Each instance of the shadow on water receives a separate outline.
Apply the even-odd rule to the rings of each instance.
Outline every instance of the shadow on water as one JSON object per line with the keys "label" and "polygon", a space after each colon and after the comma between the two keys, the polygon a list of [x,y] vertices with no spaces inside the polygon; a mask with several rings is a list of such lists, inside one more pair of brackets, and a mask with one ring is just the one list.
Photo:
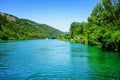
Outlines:
{"label": "shadow on water", "polygon": [[107,51],[103,50],[99,49],[101,48],[93,47],[88,47],[88,51],[91,55],[92,56],[88,56],[89,65],[93,71],[93,74],[91,75],[93,78],[94,79],[102,79],[107,80],[105,79],[109,80],[107,79],[112,80],[112,79],[119,80],[120,78],[120,53]]}
{"label": "shadow on water", "polygon": [[78,78],[83,79],[88,79],[92,80],[96,79],[109,80],[113,79],[118,80],[120,79],[120,53],[107,51],[101,49],[97,47],[88,46],[80,44],[71,44],[71,56],[70,60],[72,68],[73,71],[71,72],[75,75],[79,75],[77,76],[77,80]]}

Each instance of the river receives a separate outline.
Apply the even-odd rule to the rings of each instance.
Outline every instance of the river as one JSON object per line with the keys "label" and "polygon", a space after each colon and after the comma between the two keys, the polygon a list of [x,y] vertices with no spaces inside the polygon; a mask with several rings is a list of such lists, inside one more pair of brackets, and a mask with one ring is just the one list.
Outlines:
{"label": "river", "polygon": [[73,43],[69,42],[61,41],[55,39],[51,39],[45,40],[46,39],[43,39],[39,40],[23,40],[9,41],[5,41],[1,43],[0,44],[0,80],[97,80],[119,80],[120,78],[120,54],[115,52],[105,51],[102,50],[96,47],[87,46],[87,45]]}

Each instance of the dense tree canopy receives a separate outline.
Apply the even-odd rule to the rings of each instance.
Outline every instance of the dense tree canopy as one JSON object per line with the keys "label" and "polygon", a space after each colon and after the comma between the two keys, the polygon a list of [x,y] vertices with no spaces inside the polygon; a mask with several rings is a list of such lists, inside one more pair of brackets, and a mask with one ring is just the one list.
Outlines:
{"label": "dense tree canopy", "polygon": [[120,0],[100,0],[102,1],[98,3],[93,10],[91,14],[88,18],[88,22],[87,23],[83,22],[73,22],[71,25],[70,29],[70,33],[65,36],[64,38],[68,39],[66,40],[72,40],[70,41],[77,42],[87,44],[95,46],[98,46],[108,50],[116,51],[120,51]]}

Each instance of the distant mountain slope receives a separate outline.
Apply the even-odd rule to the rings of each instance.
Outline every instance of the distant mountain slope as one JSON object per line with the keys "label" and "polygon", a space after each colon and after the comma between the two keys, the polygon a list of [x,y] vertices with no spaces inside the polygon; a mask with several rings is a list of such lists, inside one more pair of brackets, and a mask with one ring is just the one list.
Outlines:
{"label": "distant mountain slope", "polygon": [[30,20],[25,19],[21,19],[9,14],[3,13],[0,12],[0,39],[4,40],[13,39],[26,39],[41,38],[55,38],[59,36],[63,35],[63,32],[56,29],[50,26],[45,24],[41,24],[34,22]]}

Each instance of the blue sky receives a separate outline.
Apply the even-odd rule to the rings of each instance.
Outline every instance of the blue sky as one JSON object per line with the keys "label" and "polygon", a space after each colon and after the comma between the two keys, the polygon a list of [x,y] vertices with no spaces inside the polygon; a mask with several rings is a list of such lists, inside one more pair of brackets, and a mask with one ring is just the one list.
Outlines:
{"label": "blue sky", "polygon": [[42,23],[47,24],[58,29],[62,31],[69,31],[70,24],[75,21],[78,22],[82,22],[82,21],[86,22],[87,21],[87,17],[89,16],[92,11],[92,10],[99,1],[100,3],[100,0],[0,0],[0,12],[3,12],[11,14],[16,16],[20,18],[22,18],[29,19],[38,23]]}

